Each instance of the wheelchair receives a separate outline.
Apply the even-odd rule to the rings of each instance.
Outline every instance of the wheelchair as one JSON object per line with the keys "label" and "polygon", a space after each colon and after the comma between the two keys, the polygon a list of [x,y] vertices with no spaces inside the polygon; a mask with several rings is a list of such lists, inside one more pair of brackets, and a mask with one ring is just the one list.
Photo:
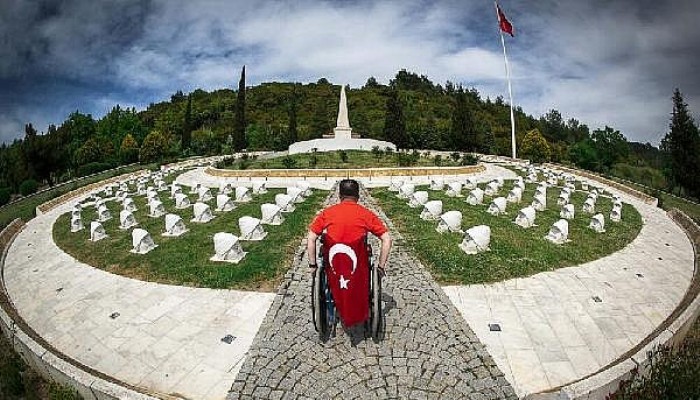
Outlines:
{"label": "wheelchair", "polygon": [[[311,292],[312,314],[314,327],[322,340],[335,335],[337,323],[339,318],[328,282],[325,270],[326,266],[326,261],[323,256],[324,252],[324,238],[322,234],[318,258],[318,266],[312,278]],[[367,300],[369,304],[369,318],[364,324],[366,334],[375,339],[379,339],[383,324],[382,320],[381,283],[382,273],[373,261],[371,245],[370,246],[365,236],[365,244],[369,258],[368,263],[370,267],[369,280],[369,290],[367,294]]]}

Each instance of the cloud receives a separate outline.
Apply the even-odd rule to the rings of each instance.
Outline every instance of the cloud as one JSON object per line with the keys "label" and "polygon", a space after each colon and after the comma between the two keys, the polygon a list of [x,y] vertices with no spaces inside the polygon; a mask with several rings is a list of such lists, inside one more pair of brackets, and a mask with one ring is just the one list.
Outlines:
{"label": "cloud", "polygon": [[[8,140],[25,121],[60,123],[75,108],[100,115],[110,108],[110,100],[139,107],[165,99],[176,90],[211,89],[236,86],[240,65],[247,64],[248,85],[273,80],[314,81],[323,76],[334,82],[361,86],[370,75],[386,83],[401,67],[425,75],[439,84],[448,80],[476,87],[484,97],[507,96],[502,54],[493,7],[485,3],[456,0],[361,1],[242,1],[126,0],[118,2],[82,0],[5,0],[0,15],[0,82],[7,83],[0,92],[0,140]],[[700,111],[700,78],[697,74],[700,44],[694,37],[695,23],[700,17],[700,3],[691,0],[651,1],[561,1],[531,2],[512,0],[502,6],[516,28],[516,39],[507,38],[516,104],[537,117],[553,108],[594,128],[607,124],[622,130],[631,139],[656,143],[667,129],[671,90],[680,86],[692,110]]]}

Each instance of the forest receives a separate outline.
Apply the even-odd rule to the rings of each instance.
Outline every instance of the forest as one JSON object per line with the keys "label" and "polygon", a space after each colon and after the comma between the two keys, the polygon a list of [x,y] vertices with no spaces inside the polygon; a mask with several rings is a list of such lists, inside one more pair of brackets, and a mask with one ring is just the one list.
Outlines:
{"label": "forest", "polygon": [[[179,91],[166,100],[150,104],[145,110],[125,109],[117,105],[100,119],[75,110],[60,126],[51,125],[41,134],[31,123],[27,124],[22,138],[0,146],[0,206],[18,195],[28,195],[43,187],[124,164],[160,162],[200,155],[229,154],[243,150],[285,150],[290,143],[319,137],[332,131],[335,124],[340,87],[323,78],[309,84],[272,82],[246,87],[244,68],[237,89],[224,88],[210,92],[199,89],[187,94]],[[346,87],[350,121],[353,130],[365,137],[393,141],[401,150],[427,149],[509,155],[511,150],[509,105],[501,98],[483,98],[476,89],[463,87],[450,82],[438,85],[425,77],[402,69],[386,86],[370,76],[360,88]],[[620,131],[608,126],[591,128],[573,118],[565,120],[557,109],[537,117],[524,113],[520,106],[515,109],[518,156],[536,162],[552,162],[566,164],[634,181],[655,188],[695,197],[699,186],[683,175],[683,169],[699,165],[700,143],[697,126],[690,116],[680,91],[676,90],[673,99],[673,112],[668,131],[659,149],[648,143],[629,142]]]}

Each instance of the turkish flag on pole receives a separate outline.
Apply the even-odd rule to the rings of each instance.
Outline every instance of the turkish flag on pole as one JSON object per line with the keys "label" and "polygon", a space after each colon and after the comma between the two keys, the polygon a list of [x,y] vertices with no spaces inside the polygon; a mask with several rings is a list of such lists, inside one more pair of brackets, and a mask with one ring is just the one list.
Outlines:
{"label": "turkish flag on pole", "polygon": [[369,317],[369,263],[368,250],[364,237],[352,243],[342,243],[334,242],[327,234],[324,239],[324,252],[325,270],[332,295],[342,323],[346,327],[367,321]]}
{"label": "turkish flag on pole", "polygon": [[503,12],[500,8],[500,6],[496,5],[499,25],[501,31],[510,34],[513,38],[514,36],[514,29],[512,25],[508,20]]}

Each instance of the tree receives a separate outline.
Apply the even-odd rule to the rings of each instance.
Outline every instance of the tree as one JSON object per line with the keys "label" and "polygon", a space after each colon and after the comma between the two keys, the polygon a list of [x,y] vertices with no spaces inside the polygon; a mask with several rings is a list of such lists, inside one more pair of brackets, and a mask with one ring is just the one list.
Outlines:
{"label": "tree", "polygon": [[189,94],[186,108],[184,117],[181,144],[182,149],[185,150],[189,149],[191,144],[193,124],[192,123],[192,96]]}
{"label": "tree", "polygon": [[455,95],[456,103],[451,122],[450,143],[453,150],[474,151],[478,150],[478,143],[474,120],[468,100],[468,95],[460,85]]}
{"label": "tree", "polygon": [[77,166],[100,161],[101,155],[100,147],[96,139],[94,137],[89,139],[75,152],[74,159],[74,164]]}
{"label": "tree", "polygon": [[687,106],[679,89],[675,89],[673,96],[673,109],[670,124],[670,129],[663,139],[663,149],[669,154],[670,178],[673,183],[682,187],[692,196],[700,198],[700,176],[698,172],[700,168],[700,133],[688,110]]}
{"label": "tree", "polygon": [[158,162],[162,161],[165,156],[169,154],[171,147],[169,135],[162,133],[157,130],[153,130],[147,135],[142,144],[139,153],[139,159],[141,163]]}
{"label": "tree", "polygon": [[537,163],[541,163],[549,160],[551,156],[551,149],[546,139],[541,134],[537,128],[535,128],[527,133],[523,139],[520,151],[521,156],[528,159],[532,162]]}
{"label": "tree", "polygon": [[398,93],[398,89],[392,88],[386,101],[386,108],[384,132],[384,137],[389,141],[395,144],[399,150],[407,148],[408,140],[403,113],[403,108]]}
{"label": "tree", "polygon": [[289,105],[288,116],[289,120],[288,129],[288,139],[289,145],[298,141],[297,126],[297,99],[296,86],[292,90],[289,101]]}
{"label": "tree", "polygon": [[139,152],[139,148],[137,142],[129,132],[124,138],[120,146],[120,151],[119,151],[122,162],[127,163],[132,163],[138,161]]}
{"label": "tree", "polygon": [[247,147],[246,136],[246,127],[247,127],[245,110],[246,104],[245,70],[245,64],[242,69],[241,76],[238,87],[234,124],[233,139],[233,146],[235,151],[239,151]]}
{"label": "tree", "polygon": [[629,147],[626,139],[619,131],[607,126],[603,129],[597,129],[593,131],[591,137],[598,159],[598,171],[607,171],[611,169],[614,164],[619,162],[626,158],[629,152]]}

